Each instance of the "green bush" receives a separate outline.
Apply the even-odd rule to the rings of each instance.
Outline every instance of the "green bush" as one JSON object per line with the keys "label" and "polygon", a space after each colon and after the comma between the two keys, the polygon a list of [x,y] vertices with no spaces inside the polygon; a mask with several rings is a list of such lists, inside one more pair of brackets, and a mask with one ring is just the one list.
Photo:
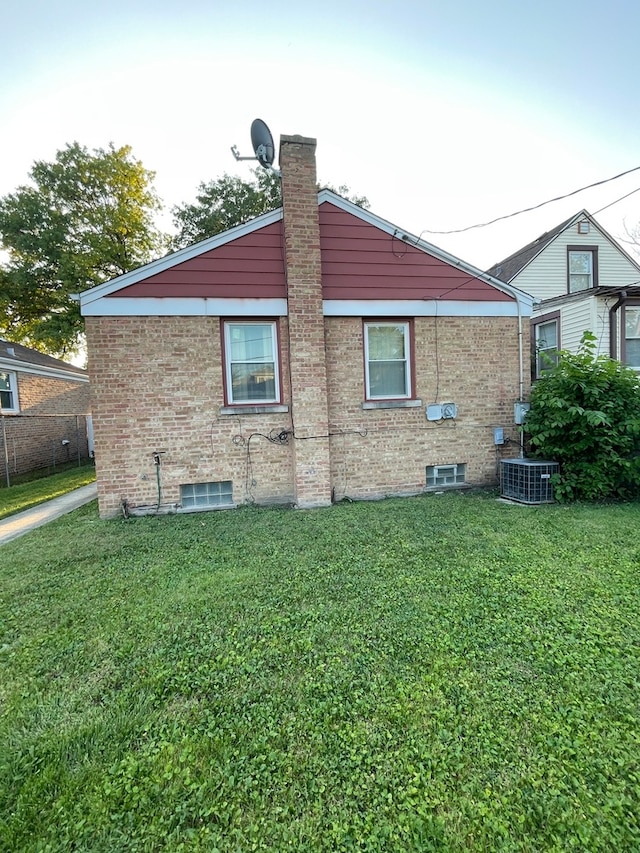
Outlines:
{"label": "green bush", "polygon": [[560,474],[555,477],[555,497],[562,501],[580,499],[591,500],[634,497],[640,495],[640,381],[635,371],[606,356],[595,356],[595,336],[590,332],[584,332],[578,353],[560,352],[557,365],[552,367],[534,385],[531,395],[531,408],[527,416],[525,428],[532,457],[560,462]]}

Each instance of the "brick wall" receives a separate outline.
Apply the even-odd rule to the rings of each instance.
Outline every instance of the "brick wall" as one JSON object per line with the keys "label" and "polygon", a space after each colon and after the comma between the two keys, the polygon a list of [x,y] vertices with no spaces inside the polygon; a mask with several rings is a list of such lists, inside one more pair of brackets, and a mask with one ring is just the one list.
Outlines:
{"label": "brick wall", "polygon": [[5,481],[7,469],[6,458],[10,475],[24,473],[41,468],[55,468],[59,463],[88,458],[86,416],[90,409],[90,391],[88,383],[53,378],[17,371],[18,396],[20,405],[20,413],[3,415],[3,430],[0,434],[0,477]]}
{"label": "brick wall", "polygon": [[[326,318],[330,432],[345,432],[331,439],[331,473],[334,499],[417,493],[425,489],[427,466],[465,462],[468,482],[477,485],[496,484],[498,459],[493,439],[493,428],[501,425],[512,442],[499,451],[505,457],[519,454],[519,434],[513,422],[513,405],[519,394],[517,319],[513,318],[415,318],[415,392],[424,405],[416,408],[362,410],[364,391],[363,329],[361,318]],[[425,416],[425,407],[432,402],[454,402],[458,408],[457,419],[431,423]],[[524,351],[528,353],[528,324],[524,324]]]}
{"label": "brick wall", "polygon": [[[267,437],[291,426],[291,413],[222,415],[223,401],[220,319],[197,317],[86,317],[100,510],[102,517],[118,514],[123,500],[134,506],[157,504],[158,488],[153,453],[161,452],[161,503],[178,504],[181,484],[232,480],[234,502],[300,502],[300,486],[294,471],[307,445],[314,459],[328,447],[329,487],[335,499],[415,493],[425,489],[425,466],[465,462],[468,482],[479,485],[497,483],[497,458],[492,427],[501,425],[514,442],[500,453],[517,456],[519,434],[513,423],[513,403],[518,397],[518,343],[516,318],[415,318],[415,357],[416,391],[424,404],[421,408],[363,410],[364,384],[362,325],[361,318],[325,318],[329,433],[339,433],[322,442],[314,439],[272,443]],[[452,402],[459,406],[456,421],[427,422],[424,406],[436,400]],[[280,328],[284,402],[290,404],[287,321],[281,317]],[[525,328],[524,352],[528,353],[528,332]]]}
{"label": "brick wall", "polygon": [[81,382],[52,378],[29,373],[17,372],[18,392],[21,412],[27,414],[51,414],[88,413],[90,409],[90,391],[88,382]]}
{"label": "brick wall", "polygon": [[[180,503],[180,485],[232,480],[234,502],[294,502],[292,445],[269,442],[268,437],[290,427],[289,414],[220,414],[224,406],[220,319],[195,317],[87,317],[86,322],[89,364],[92,380],[92,405],[100,512],[103,517],[119,513],[122,500],[133,506],[154,505],[158,502],[157,472],[152,454],[160,452],[161,504],[168,505]],[[285,397],[289,398],[286,320],[280,320],[282,371]]]}

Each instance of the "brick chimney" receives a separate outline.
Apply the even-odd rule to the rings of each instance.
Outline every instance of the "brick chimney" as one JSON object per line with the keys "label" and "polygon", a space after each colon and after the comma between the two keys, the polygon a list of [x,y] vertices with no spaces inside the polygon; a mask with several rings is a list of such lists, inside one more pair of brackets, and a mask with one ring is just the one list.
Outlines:
{"label": "brick chimney", "polygon": [[328,425],[327,381],[323,308],[320,241],[315,158],[316,140],[299,136],[281,136],[279,162],[282,179],[285,261],[287,283],[291,392],[291,413],[295,437],[293,450],[296,505],[301,508],[325,506],[331,504],[330,458]]}

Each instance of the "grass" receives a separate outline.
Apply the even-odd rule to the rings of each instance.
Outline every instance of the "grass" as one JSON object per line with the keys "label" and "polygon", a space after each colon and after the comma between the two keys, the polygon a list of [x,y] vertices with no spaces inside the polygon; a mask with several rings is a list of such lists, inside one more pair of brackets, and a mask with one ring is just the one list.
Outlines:
{"label": "grass", "polygon": [[75,464],[58,473],[29,479],[7,488],[5,484],[0,485],[0,519],[22,511],[59,496],[94,481],[95,477],[95,468],[92,462],[79,466]]}
{"label": "grass", "polygon": [[245,508],[228,512],[99,521],[93,504],[0,548],[0,708],[0,845],[11,851],[463,851],[640,851],[640,553],[637,505],[519,507],[460,493],[384,502],[345,504],[314,512]]}

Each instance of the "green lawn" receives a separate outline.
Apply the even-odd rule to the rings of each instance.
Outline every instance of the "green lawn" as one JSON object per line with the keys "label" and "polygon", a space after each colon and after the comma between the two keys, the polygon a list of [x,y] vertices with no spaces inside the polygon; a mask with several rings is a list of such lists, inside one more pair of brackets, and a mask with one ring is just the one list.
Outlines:
{"label": "green lawn", "polygon": [[99,521],[94,503],[0,548],[0,848],[9,851],[372,851],[617,851],[640,851],[640,505],[511,507],[488,496],[456,494],[343,505],[320,511],[245,508],[226,512]]}
{"label": "green lawn", "polygon": [[5,517],[30,508],[38,504],[59,496],[94,481],[95,477],[95,468],[92,462],[81,466],[69,467],[58,473],[13,485],[7,488],[5,483],[0,485],[0,519]]}

